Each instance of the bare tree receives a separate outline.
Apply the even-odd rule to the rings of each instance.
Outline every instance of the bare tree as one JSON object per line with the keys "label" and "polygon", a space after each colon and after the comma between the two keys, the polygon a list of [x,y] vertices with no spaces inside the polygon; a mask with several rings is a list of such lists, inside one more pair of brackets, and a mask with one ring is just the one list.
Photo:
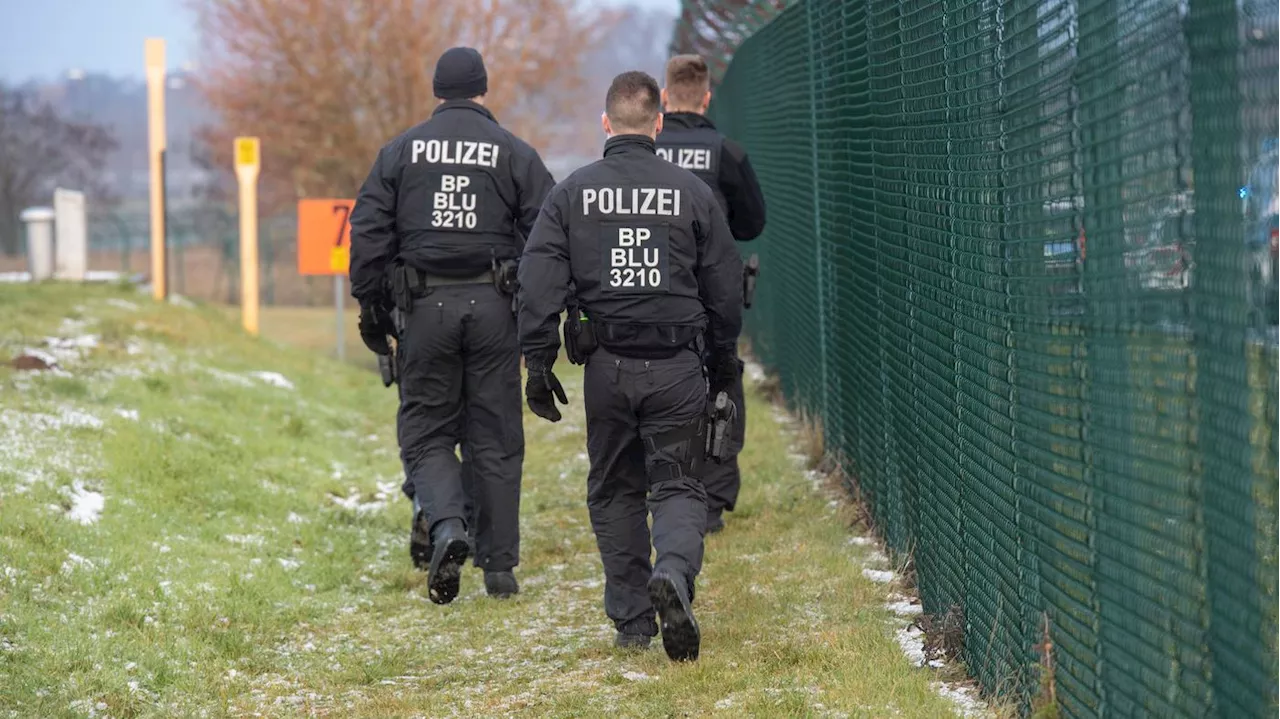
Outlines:
{"label": "bare tree", "polygon": [[590,98],[584,95],[582,60],[613,16],[582,11],[574,0],[188,0],[200,23],[205,74],[199,83],[220,121],[208,138],[221,166],[229,167],[232,136],[255,135],[262,139],[262,203],[279,210],[298,196],[353,196],[381,144],[428,117],[435,105],[431,83],[435,60],[450,46],[471,45],[484,54],[489,74],[489,93],[485,103],[503,124],[546,153],[575,140],[584,129],[556,122],[557,114]]}
{"label": "bare tree", "polygon": [[17,254],[23,245],[19,215],[24,208],[36,204],[50,204],[55,186],[84,191],[90,198],[100,202],[110,200],[109,186],[102,176],[108,158],[118,145],[110,131],[95,124],[72,121],[59,115],[51,105],[40,101],[32,92],[0,86],[0,253]]}

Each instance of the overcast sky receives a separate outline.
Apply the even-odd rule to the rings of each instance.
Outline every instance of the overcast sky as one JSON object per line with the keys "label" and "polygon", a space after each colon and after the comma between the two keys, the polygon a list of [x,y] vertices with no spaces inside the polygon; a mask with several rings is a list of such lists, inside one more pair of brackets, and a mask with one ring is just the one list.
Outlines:
{"label": "overcast sky", "polygon": [[[74,69],[118,75],[142,75],[144,38],[151,36],[166,38],[169,67],[178,68],[194,60],[196,38],[192,20],[181,0],[0,0],[0,81],[20,81],[32,78],[51,79]],[[633,4],[677,10],[680,0],[584,0],[589,3],[612,4]]]}

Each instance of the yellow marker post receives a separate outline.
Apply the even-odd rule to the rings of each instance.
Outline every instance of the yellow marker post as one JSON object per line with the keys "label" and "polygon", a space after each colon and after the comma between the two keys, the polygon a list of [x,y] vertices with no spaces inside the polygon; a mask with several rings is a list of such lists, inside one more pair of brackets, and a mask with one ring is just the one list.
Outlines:
{"label": "yellow marker post", "polygon": [[151,268],[153,294],[156,300],[165,300],[167,293],[165,232],[164,179],[161,164],[161,157],[166,148],[165,85],[165,41],[161,38],[148,38],[145,42],[145,63],[148,94],[148,116],[150,192]]}
{"label": "yellow marker post", "polygon": [[239,186],[240,246],[242,323],[248,333],[256,336],[259,330],[258,210],[257,205],[257,182],[260,166],[259,140],[255,137],[236,137],[234,147],[235,168]]}

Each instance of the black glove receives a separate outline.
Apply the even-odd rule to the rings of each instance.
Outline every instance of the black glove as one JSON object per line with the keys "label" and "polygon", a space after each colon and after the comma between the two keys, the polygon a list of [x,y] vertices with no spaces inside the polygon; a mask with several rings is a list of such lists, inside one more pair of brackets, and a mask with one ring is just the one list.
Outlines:
{"label": "black glove", "polygon": [[363,342],[372,352],[378,355],[390,355],[392,351],[387,339],[388,335],[394,335],[394,328],[389,313],[381,303],[369,302],[361,302],[358,328]]}
{"label": "black glove", "polygon": [[538,416],[552,422],[557,422],[563,417],[553,401],[558,399],[561,404],[567,404],[567,397],[561,384],[551,370],[551,362],[539,359],[526,358],[528,377],[526,388],[527,403],[531,411]]}
{"label": "black glove", "polygon": [[738,359],[733,352],[721,352],[713,355],[709,370],[709,384],[710,396],[714,398],[719,392],[728,392],[737,382],[743,370],[743,365]]}

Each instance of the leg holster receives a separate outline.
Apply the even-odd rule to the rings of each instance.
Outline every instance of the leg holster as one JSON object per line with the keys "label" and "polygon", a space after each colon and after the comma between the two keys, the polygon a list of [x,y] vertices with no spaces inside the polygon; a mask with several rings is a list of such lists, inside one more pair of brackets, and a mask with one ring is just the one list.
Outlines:
{"label": "leg holster", "polygon": [[[685,477],[700,478],[705,456],[706,417],[700,414],[696,419],[688,424],[665,431],[644,439],[646,458],[646,464],[651,467],[652,479],[658,481]],[[664,450],[678,461],[674,463],[665,463],[661,469],[656,466],[656,457]]]}

